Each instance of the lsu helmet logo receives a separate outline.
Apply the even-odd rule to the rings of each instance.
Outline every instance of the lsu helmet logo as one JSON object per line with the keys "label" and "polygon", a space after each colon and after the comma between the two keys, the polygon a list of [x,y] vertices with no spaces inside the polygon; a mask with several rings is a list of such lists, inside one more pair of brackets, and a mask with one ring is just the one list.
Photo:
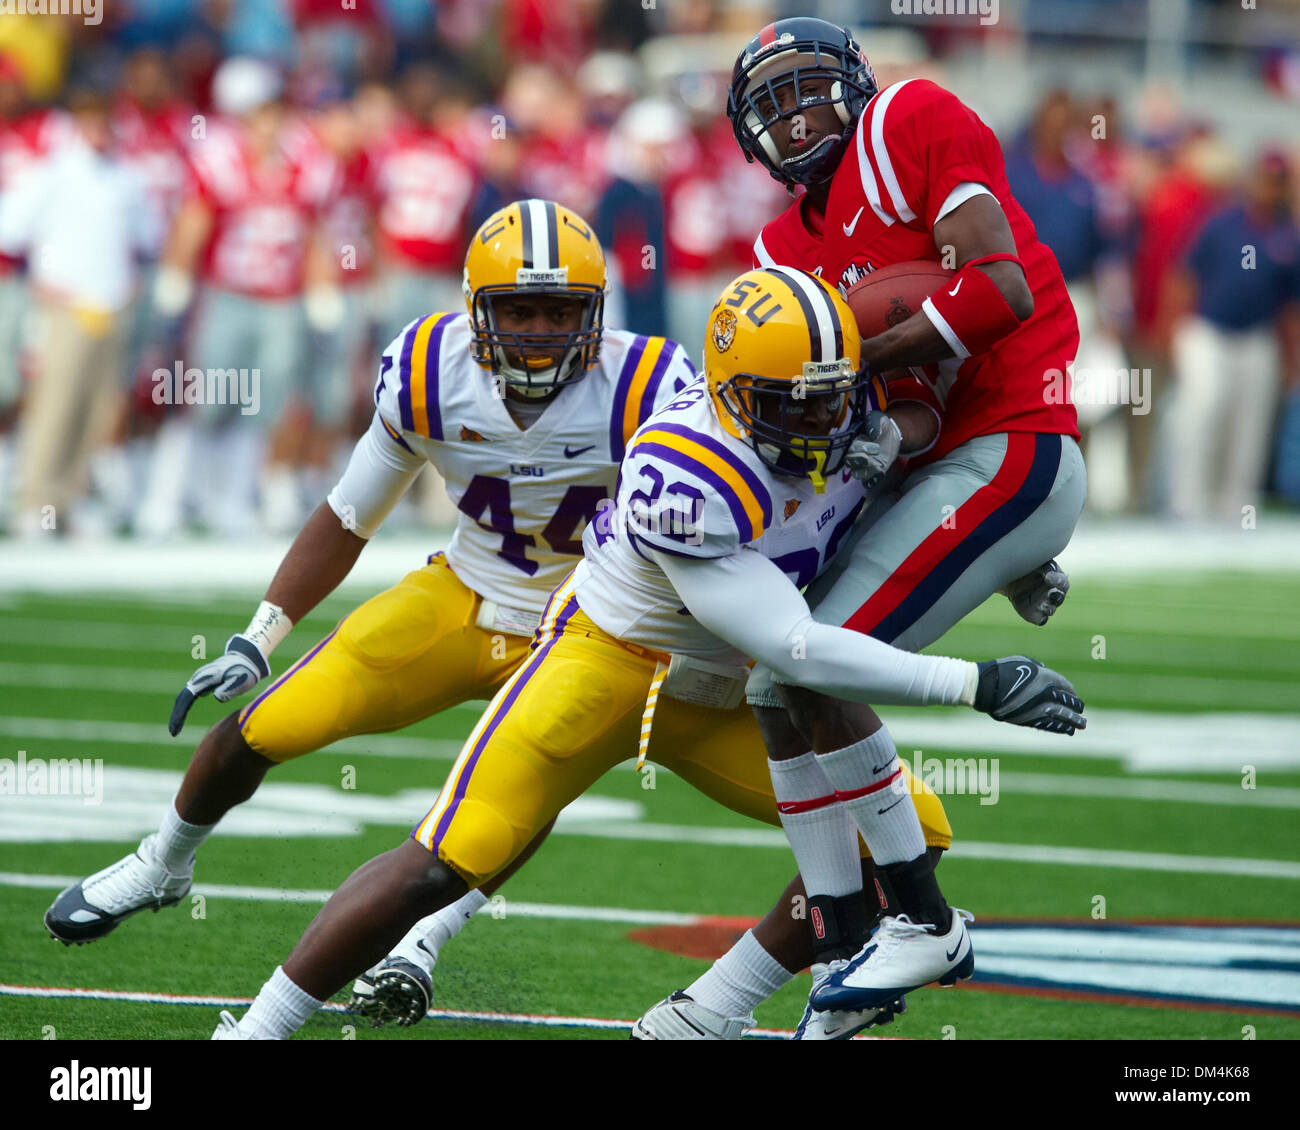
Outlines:
{"label": "lsu helmet logo", "polygon": [[734,312],[728,309],[722,309],[715,317],[711,332],[712,341],[715,348],[719,353],[725,353],[729,351],[735,339],[737,322]]}

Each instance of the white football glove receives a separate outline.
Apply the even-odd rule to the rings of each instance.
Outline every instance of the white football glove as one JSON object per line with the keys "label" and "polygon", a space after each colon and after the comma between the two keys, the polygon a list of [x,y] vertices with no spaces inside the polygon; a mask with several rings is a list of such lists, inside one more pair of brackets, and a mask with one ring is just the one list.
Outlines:
{"label": "white football glove", "polygon": [[225,653],[197,670],[178,694],[172,709],[168,728],[172,736],[178,735],[195,700],[199,697],[211,693],[217,701],[226,702],[249,690],[270,673],[269,664],[256,644],[243,635],[235,634],[227,641]]}
{"label": "white football glove", "polygon": [[882,411],[874,410],[868,414],[862,434],[853,440],[846,456],[846,464],[853,476],[863,483],[868,490],[878,485],[898,457],[902,442],[902,434],[896,422]]}

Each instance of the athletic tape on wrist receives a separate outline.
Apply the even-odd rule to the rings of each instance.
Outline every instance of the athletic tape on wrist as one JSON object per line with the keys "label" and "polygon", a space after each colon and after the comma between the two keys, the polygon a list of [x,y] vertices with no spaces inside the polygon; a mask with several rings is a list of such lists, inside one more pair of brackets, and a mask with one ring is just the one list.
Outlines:
{"label": "athletic tape on wrist", "polygon": [[281,608],[264,600],[260,605],[249,625],[242,635],[254,643],[259,649],[264,657],[268,660],[276,646],[287,636],[293,625]]}

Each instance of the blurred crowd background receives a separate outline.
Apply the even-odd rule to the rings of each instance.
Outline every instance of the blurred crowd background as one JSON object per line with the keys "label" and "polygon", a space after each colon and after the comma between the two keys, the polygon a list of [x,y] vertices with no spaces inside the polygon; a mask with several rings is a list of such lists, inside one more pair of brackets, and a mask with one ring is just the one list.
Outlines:
{"label": "blurred crowd background", "polygon": [[[1062,264],[1084,333],[1075,373],[1095,510],[1152,513],[1187,522],[1242,521],[1242,506],[1300,504],[1300,0],[1038,0],[964,5],[971,14],[933,15],[917,0],[103,0],[98,24],[74,15],[0,15],[0,525],[14,537],[124,534],[160,540],[195,530],[230,536],[293,532],[326,492],[368,419],[377,354],[409,319],[437,309],[464,309],[460,271],[467,237],[492,210],[518,196],[552,197],[589,218],[607,250],[614,286],[606,323],[678,339],[698,356],[711,301],[726,280],[749,266],[753,237],[790,200],[785,190],[739,153],[723,110],[734,55],[761,25],[781,15],[814,14],[853,26],[884,86],[903,77],[930,77],[966,99],[1001,136],[1013,190]],[[188,403],[187,369],[246,371],[220,384],[229,403]],[[434,475],[420,498],[393,517],[398,524],[451,518]]]}

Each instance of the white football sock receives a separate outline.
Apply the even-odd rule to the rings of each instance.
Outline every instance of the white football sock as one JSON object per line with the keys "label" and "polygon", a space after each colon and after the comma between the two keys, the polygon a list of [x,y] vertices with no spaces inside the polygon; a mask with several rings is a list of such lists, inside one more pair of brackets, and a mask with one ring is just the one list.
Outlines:
{"label": "white football sock", "polygon": [[847,808],[836,800],[834,787],[826,776],[815,753],[809,752],[796,758],[768,763],[781,821],[803,878],[807,895],[843,896],[862,889],[862,879],[857,827]]}
{"label": "white football sock", "polygon": [[478,889],[473,889],[457,901],[417,922],[393,950],[391,956],[404,958],[432,974],[440,949],[459,932],[489,898]]}
{"label": "white football sock", "polygon": [[860,829],[877,866],[913,860],[926,852],[924,836],[913,800],[905,785],[893,740],[884,725],[874,734],[842,749],[818,756],[823,770]]}
{"label": "white football sock", "polygon": [[752,930],[747,930],[741,938],[699,978],[685,990],[694,1001],[728,1018],[749,1016],[756,1006],[774,994],[794,976],[766,951],[754,936]]}
{"label": "white football sock", "polygon": [[164,866],[169,874],[182,874],[191,868],[197,849],[217,825],[197,825],[188,823],[181,819],[173,802],[169,807],[160,825],[154,845],[155,856]]}
{"label": "white football sock", "polygon": [[265,983],[246,1014],[239,1021],[240,1028],[248,1034],[271,1039],[288,1039],[325,1003],[311,996],[290,980],[279,965],[270,980]]}

